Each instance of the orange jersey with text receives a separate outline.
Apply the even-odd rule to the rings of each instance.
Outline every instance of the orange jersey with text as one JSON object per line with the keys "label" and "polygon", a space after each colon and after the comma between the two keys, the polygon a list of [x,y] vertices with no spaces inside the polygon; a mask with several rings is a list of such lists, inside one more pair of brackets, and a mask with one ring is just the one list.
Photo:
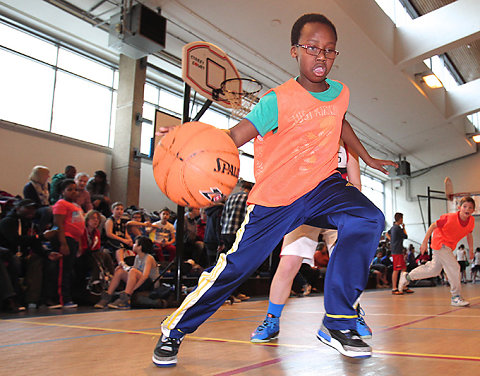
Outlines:
{"label": "orange jersey with text", "polygon": [[267,133],[264,137],[258,136],[254,142],[254,170],[256,183],[249,195],[247,202],[269,207],[283,206],[288,205],[313,189],[322,181],[334,173],[338,165],[338,148],[343,119],[348,107],[349,97],[349,89],[344,85],[338,97],[331,101],[324,102],[315,98],[294,79],[290,80],[274,89],[277,98],[278,110],[278,129],[274,132]]}

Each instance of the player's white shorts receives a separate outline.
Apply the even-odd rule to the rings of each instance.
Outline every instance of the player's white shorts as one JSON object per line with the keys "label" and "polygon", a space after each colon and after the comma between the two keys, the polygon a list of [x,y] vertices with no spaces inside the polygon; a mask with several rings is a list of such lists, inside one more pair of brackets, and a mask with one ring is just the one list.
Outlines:
{"label": "player's white shorts", "polygon": [[330,254],[337,237],[337,230],[323,229],[307,225],[301,225],[284,237],[282,250],[280,256],[290,255],[303,257],[303,262],[308,264],[314,267],[314,255],[318,242],[319,235],[322,234]]}

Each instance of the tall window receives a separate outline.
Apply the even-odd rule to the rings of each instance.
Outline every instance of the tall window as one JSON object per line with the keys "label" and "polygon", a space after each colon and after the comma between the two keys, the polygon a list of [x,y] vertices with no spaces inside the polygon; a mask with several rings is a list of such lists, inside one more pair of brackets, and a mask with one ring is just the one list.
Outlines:
{"label": "tall window", "polygon": [[362,188],[362,193],[371,201],[381,210],[384,211],[385,209],[385,202],[384,183],[376,179],[366,175],[361,174],[361,178]]}
{"label": "tall window", "polygon": [[70,50],[58,44],[0,22],[0,80],[2,88],[0,92],[0,118],[12,122],[105,146],[113,146],[112,131],[116,102],[116,71],[114,67],[81,54]]}

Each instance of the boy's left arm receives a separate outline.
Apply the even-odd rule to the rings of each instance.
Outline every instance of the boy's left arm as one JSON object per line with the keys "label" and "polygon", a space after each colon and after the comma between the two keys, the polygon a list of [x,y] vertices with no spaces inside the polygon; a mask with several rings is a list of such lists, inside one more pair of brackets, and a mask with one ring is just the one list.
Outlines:
{"label": "boy's left arm", "polygon": [[341,138],[360,158],[362,158],[367,165],[384,173],[388,175],[388,171],[382,166],[386,165],[398,167],[398,166],[395,162],[388,160],[382,160],[371,157],[359,140],[348,121],[344,117],[342,125]]}
{"label": "boy's left arm", "polygon": [[467,236],[467,242],[469,249],[469,254],[471,261],[474,257],[473,238],[473,235],[471,231]]}

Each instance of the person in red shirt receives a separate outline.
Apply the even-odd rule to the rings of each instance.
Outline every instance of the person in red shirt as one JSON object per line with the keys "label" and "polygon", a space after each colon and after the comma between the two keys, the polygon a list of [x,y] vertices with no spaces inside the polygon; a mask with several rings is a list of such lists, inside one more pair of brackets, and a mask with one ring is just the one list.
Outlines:
{"label": "person in red shirt", "polygon": [[433,256],[432,260],[416,268],[409,273],[403,272],[400,277],[399,290],[404,289],[410,281],[438,276],[443,269],[447,276],[451,289],[451,305],[461,307],[468,306],[469,302],[463,299],[461,295],[461,286],[460,267],[453,252],[458,242],[466,236],[471,255],[473,250],[473,237],[472,232],[474,228],[475,221],[472,215],[475,209],[475,201],[470,197],[463,197],[460,202],[459,208],[458,212],[445,214],[430,226],[420,247],[420,251],[423,255],[427,250],[428,240],[432,234],[431,247],[433,250]]}
{"label": "person in red shirt", "polygon": [[85,225],[83,211],[79,205],[75,203],[77,195],[76,185],[73,179],[65,179],[61,184],[61,190],[62,198],[56,202],[53,207],[54,225],[58,228],[57,233],[57,242],[58,250],[63,256],[59,261],[58,288],[59,304],[50,308],[76,308],[77,304],[73,303],[72,298],[71,291],[73,268],[73,264],[78,252]]}

